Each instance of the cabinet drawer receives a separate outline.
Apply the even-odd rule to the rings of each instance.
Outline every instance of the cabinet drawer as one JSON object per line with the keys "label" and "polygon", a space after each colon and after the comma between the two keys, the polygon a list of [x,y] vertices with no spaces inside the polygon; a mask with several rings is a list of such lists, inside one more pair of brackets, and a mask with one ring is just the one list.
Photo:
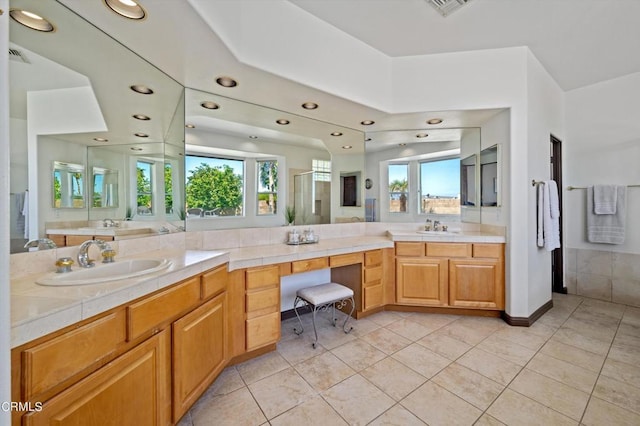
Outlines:
{"label": "cabinet drawer", "polygon": [[473,244],[473,257],[494,258],[503,258],[503,244]]}
{"label": "cabinet drawer", "polygon": [[425,255],[425,244],[420,242],[396,242],[395,247],[396,252],[396,256],[410,256],[419,257]]}
{"label": "cabinet drawer", "polygon": [[268,267],[250,268],[246,270],[246,290],[263,287],[270,287],[275,285],[279,285],[280,279],[280,268],[278,265],[266,266]]}
{"label": "cabinet drawer", "polygon": [[24,372],[24,384],[25,398],[28,399],[45,391],[77,374],[113,353],[119,345],[125,342],[126,323],[124,310],[119,310],[48,341],[23,352]]}
{"label": "cabinet drawer", "polygon": [[278,341],[280,337],[280,312],[274,312],[274,313],[246,320],[246,350],[250,351],[266,345],[274,343]]}
{"label": "cabinet drawer", "polygon": [[66,246],[74,246],[82,244],[83,242],[88,240],[92,240],[93,238],[92,236],[84,235],[66,235]]}
{"label": "cabinet drawer", "polygon": [[472,244],[464,243],[426,243],[426,255],[429,257],[472,257]]}
{"label": "cabinet drawer", "polygon": [[201,297],[203,300],[215,295],[225,290],[227,285],[227,278],[228,274],[226,265],[223,265],[203,274],[201,278]]}
{"label": "cabinet drawer", "polygon": [[47,234],[47,238],[51,239],[56,245],[58,247],[62,247],[66,246],[66,240],[65,235],[55,234]]}
{"label": "cabinet drawer", "polygon": [[329,263],[332,268],[335,267],[343,266],[347,265],[363,263],[363,253],[350,253],[348,254],[330,256],[330,261]]}
{"label": "cabinet drawer", "polygon": [[278,311],[279,313],[280,295],[279,287],[277,286],[272,288],[258,291],[248,292],[246,295],[246,306],[247,318],[251,318],[257,316]]}
{"label": "cabinet drawer", "polygon": [[367,286],[363,288],[363,310],[365,310],[383,305],[383,285],[379,282],[378,284],[374,285]]}
{"label": "cabinet drawer", "polygon": [[292,262],[292,273],[298,273],[327,268],[329,267],[327,257],[316,258],[296,261]]}
{"label": "cabinet drawer", "polygon": [[377,266],[375,267],[371,267],[365,268],[364,273],[364,282],[366,283],[370,283],[376,281],[381,280],[383,271],[381,266]]}
{"label": "cabinet drawer", "polygon": [[374,251],[369,251],[365,252],[365,259],[364,266],[367,267],[380,265],[382,262],[382,250],[372,250]]}
{"label": "cabinet drawer", "polygon": [[128,306],[128,337],[129,341],[134,340],[153,328],[165,323],[196,306],[200,300],[200,277],[197,276],[160,293]]}

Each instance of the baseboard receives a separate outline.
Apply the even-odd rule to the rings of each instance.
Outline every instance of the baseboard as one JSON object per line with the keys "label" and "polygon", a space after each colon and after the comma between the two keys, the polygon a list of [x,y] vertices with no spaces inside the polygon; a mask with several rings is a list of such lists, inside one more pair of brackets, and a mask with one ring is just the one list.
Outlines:
{"label": "baseboard", "polygon": [[549,300],[528,317],[513,317],[506,313],[507,312],[502,312],[502,319],[508,324],[512,326],[530,327],[532,325],[545,313],[553,307],[553,300]]}

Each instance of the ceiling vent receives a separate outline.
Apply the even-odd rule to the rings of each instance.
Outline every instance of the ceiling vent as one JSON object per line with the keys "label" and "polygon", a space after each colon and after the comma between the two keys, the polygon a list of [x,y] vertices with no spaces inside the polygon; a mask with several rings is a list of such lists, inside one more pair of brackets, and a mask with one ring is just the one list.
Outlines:
{"label": "ceiling vent", "polygon": [[425,0],[430,4],[443,16],[445,17],[449,15],[456,10],[470,2],[472,0]]}
{"label": "ceiling vent", "polygon": [[29,64],[30,62],[24,54],[23,52],[17,49],[9,48],[9,56],[10,60],[12,60],[20,62]]}

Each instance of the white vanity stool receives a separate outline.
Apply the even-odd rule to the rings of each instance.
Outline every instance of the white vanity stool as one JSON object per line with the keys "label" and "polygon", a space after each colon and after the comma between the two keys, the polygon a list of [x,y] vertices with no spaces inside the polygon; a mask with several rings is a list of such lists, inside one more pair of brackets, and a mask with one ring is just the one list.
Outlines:
{"label": "white vanity stool", "polygon": [[349,333],[354,327],[347,328],[347,322],[355,310],[354,294],[353,290],[343,285],[336,283],[326,283],[301,289],[296,292],[296,298],[294,302],[294,310],[300,323],[300,330],[294,328],[294,332],[299,335],[303,332],[303,325],[297,310],[298,303],[303,303],[312,309],[312,321],[315,335],[315,339],[312,345],[315,349],[318,338],[315,321],[316,312],[320,310],[325,311],[332,307],[332,323],[335,327],[337,319],[335,316],[335,309],[337,304],[339,310],[346,305],[347,301],[351,301],[351,310],[349,314],[345,319],[343,329],[345,333]]}

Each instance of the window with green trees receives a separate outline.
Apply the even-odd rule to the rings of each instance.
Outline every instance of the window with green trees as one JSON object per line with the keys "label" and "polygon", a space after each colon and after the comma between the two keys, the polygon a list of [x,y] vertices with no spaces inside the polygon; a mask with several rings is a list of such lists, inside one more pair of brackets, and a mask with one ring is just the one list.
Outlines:
{"label": "window with green trees", "polygon": [[276,160],[257,160],[258,180],[257,202],[258,208],[257,215],[273,215],[277,213],[278,170],[278,164]]}
{"label": "window with green trees", "polygon": [[204,216],[243,216],[244,161],[224,158],[216,158],[201,156],[187,155],[185,160],[187,173],[186,184],[186,202],[187,212],[200,209]]}
{"label": "window with green trees", "polygon": [[140,215],[149,215],[153,214],[153,187],[152,180],[153,164],[145,161],[137,161],[136,167],[137,175],[137,213]]}
{"label": "window with green trees", "polygon": [[396,213],[400,212],[404,213],[407,212],[408,196],[408,175],[409,169],[408,164],[404,163],[405,164],[390,164],[388,167],[389,191],[389,212]]}

